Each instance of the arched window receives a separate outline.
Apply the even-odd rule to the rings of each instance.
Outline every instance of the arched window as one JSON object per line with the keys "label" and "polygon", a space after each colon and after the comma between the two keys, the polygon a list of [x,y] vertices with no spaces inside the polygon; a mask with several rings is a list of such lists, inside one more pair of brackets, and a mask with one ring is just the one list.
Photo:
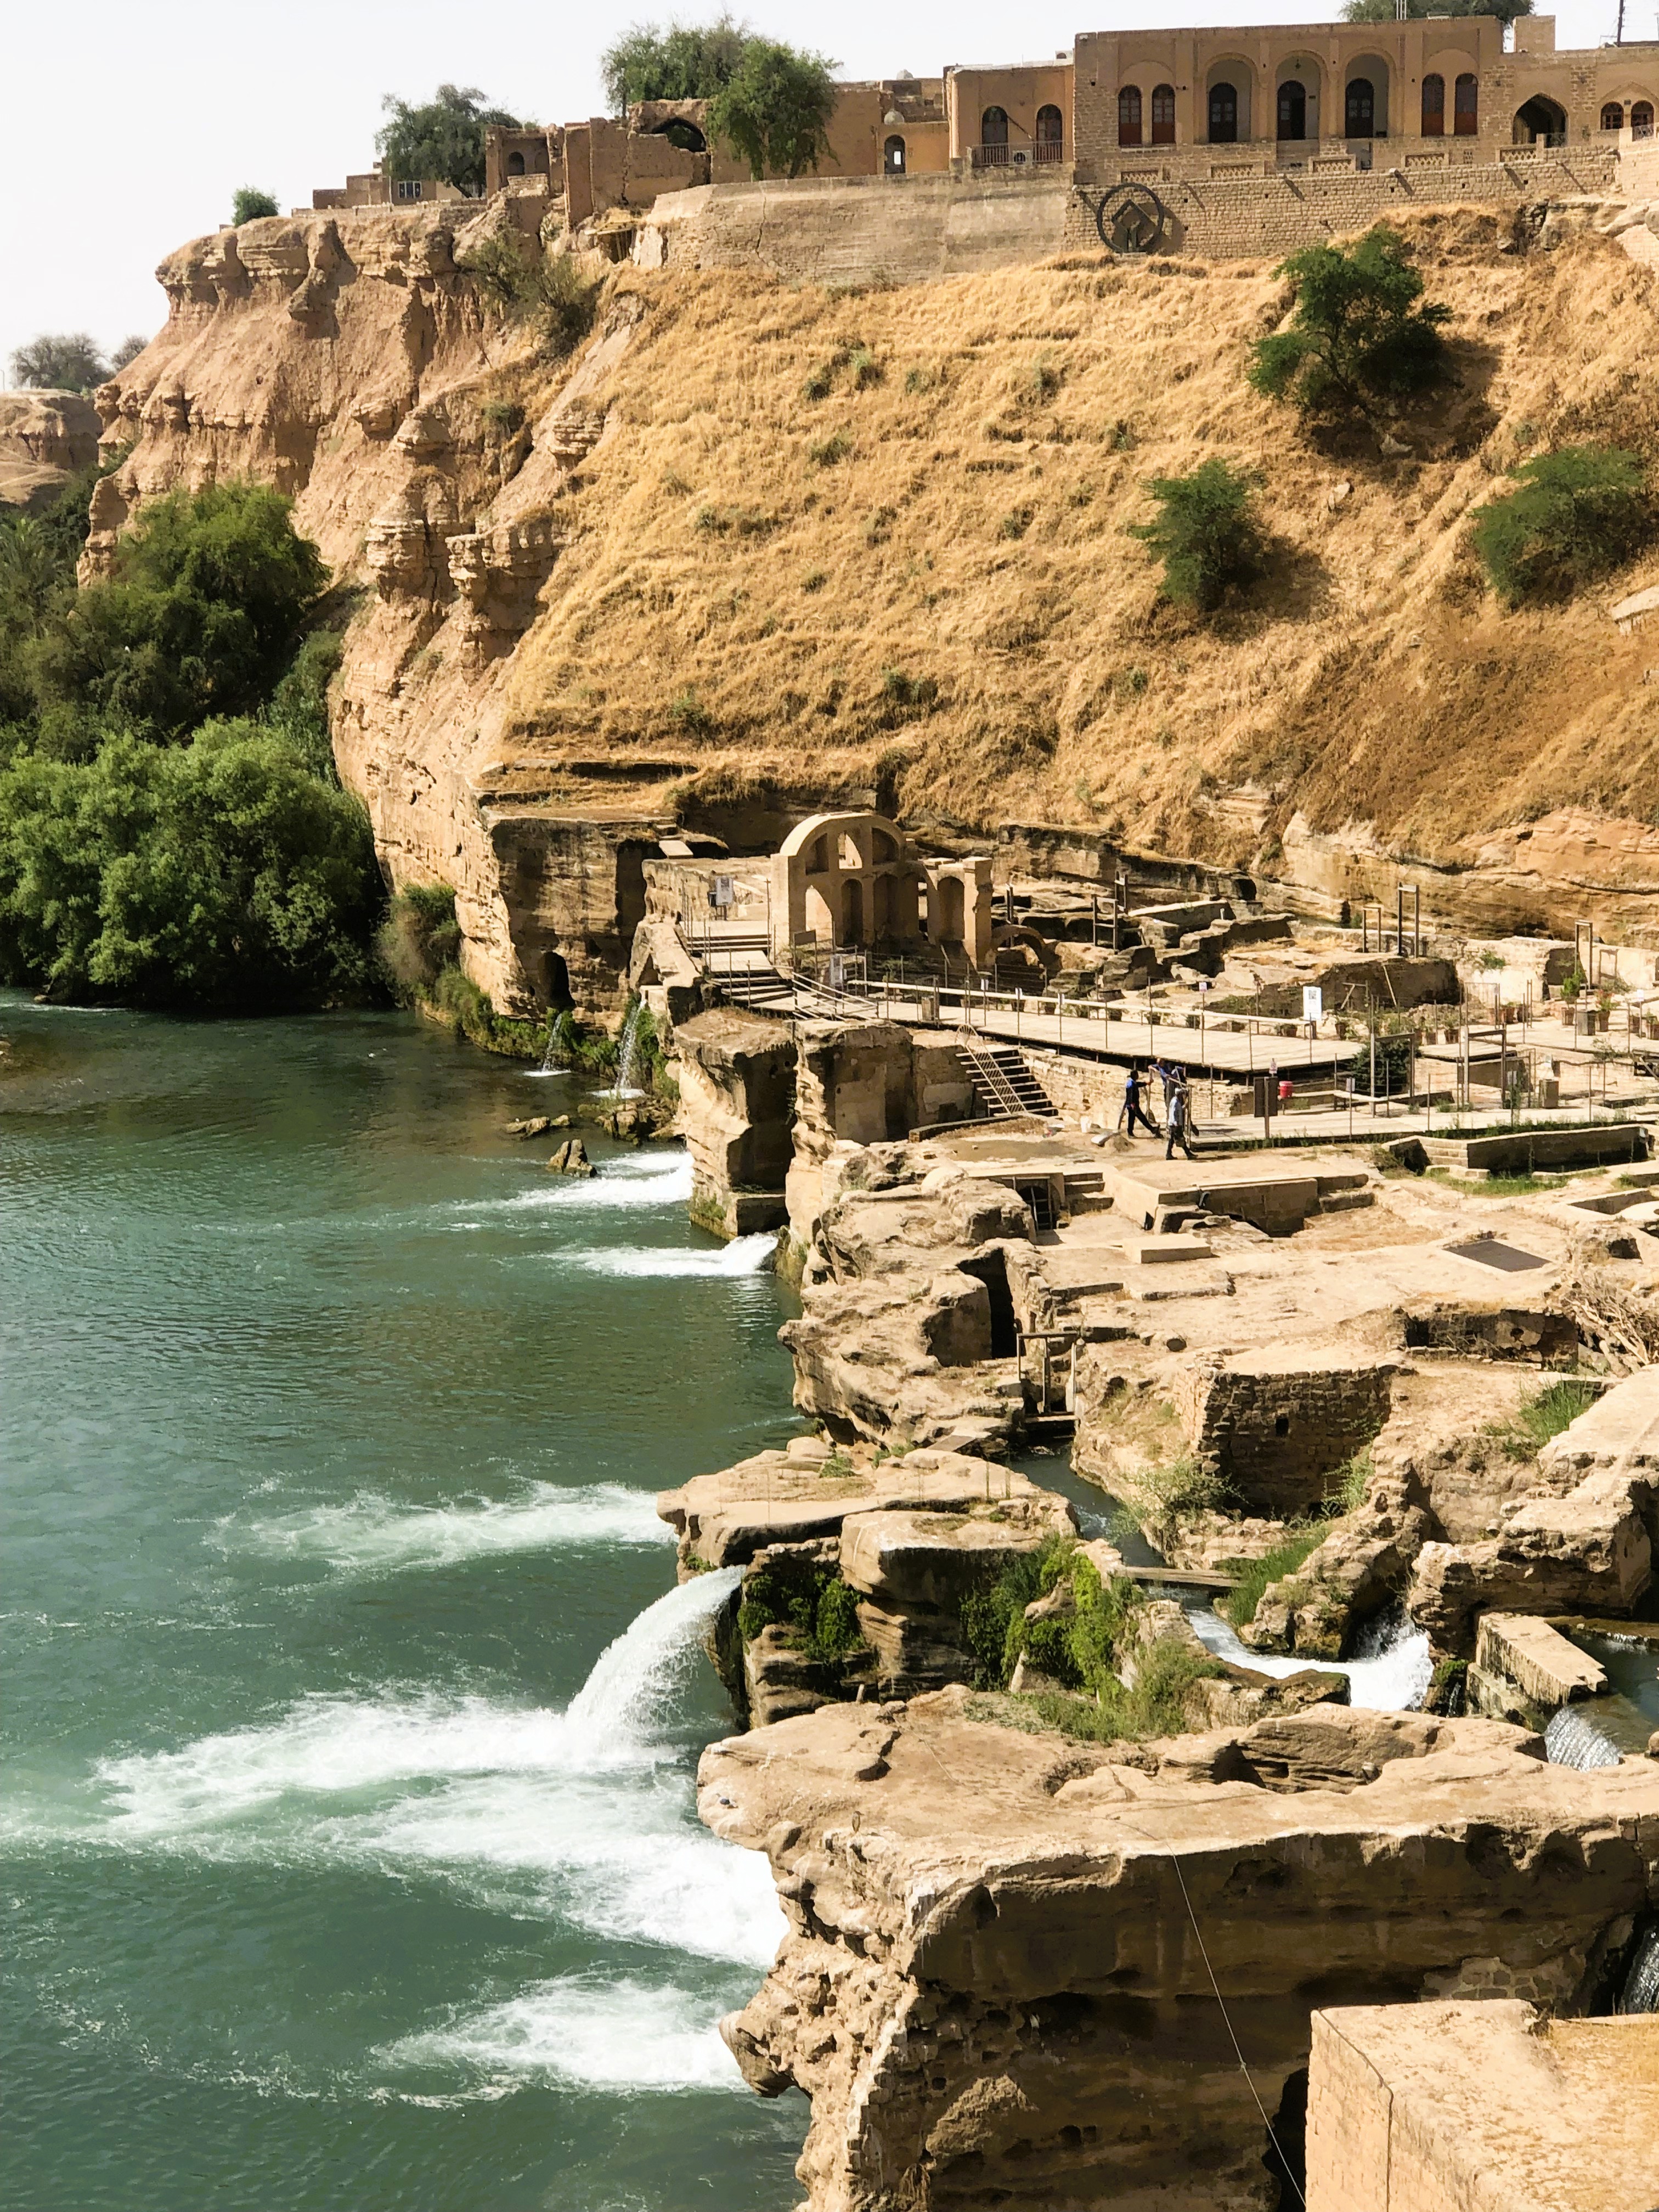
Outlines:
{"label": "arched window", "polygon": [[515,150],[509,155],[507,166],[507,173],[511,177],[523,177],[526,172],[524,153]]}
{"label": "arched window", "polygon": [[1373,82],[1365,76],[1350,79],[1346,87],[1345,113],[1345,136],[1349,138],[1370,138],[1374,134],[1375,98]]}
{"label": "arched window", "polygon": [[1630,118],[1632,134],[1637,137],[1651,137],[1654,131],[1655,114],[1653,105],[1644,100],[1632,102]]}
{"label": "arched window", "polygon": [[906,149],[903,137],[893,134],[885,139],[884,149],[884,173],[888,175],[903,175],[906,169]]}
{"label": "arched window", "polygon": [[1623,128],[1624,114],[1622,105],[1615,101],[1603,104],[1601,112],[1600,127],[1603,131],[1615,131]]}
{"label": "arched window", "polygon": [[1155,145],[1176,143],[1176,98],[1174,88],[1167,83],[1153,88],[1151,102],[1151,141]]}
{"label": "arched window", "polygon": [[1036,114],[1033,149],[1034,160],[1039,163],[1057,163],[1062,155],[1063,125],[1060,111],[1058,106],[1048,104],[1040,107]]}
{"label": "arched window", "polygon": [[1277,136],[1279,141],[1300,142],[1306,138],[1306,93],[1304,86],[1296,79],[1287,79],[1278,87]]}
{"label": "arched window", "polygon": [[1421,89],[1421,136],[1438,137],[1445,134],[1445,90],[1443,76],[1436,73],[1424,76]]}
{"label": "arched window", "polygon": [[1478,131],[1478,80],[1473,73],[1463,73],[1456,77],[1455,88],[1455,136],[1474,136]]}
{"label": "arched window", "polygon": [[1208,137],[1211,143],[1234,143],[1237,138],[1238,98],[1236,88],[1230,82],[1223,81],[1211,86],[1208,99]]}
{"label": "arched window", "polygon": [[1121,146],[1139,147],[1142,142],[1142,96],[1139,87],[1126,84],[1120,88],[1118,95],[1118,142]]}
{"label": "arched window", "polygon": [[985,110],[981,118],[981,145],[988,148],[996,147],[1006,148],[1008,143],[1008,118],[1005,111],[999,106],[991,106]]}

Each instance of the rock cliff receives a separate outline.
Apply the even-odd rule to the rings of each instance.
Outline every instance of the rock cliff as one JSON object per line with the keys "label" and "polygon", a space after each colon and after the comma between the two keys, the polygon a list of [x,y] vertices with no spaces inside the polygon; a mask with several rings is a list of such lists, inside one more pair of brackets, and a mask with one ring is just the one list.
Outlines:
{"label": "rock cliff", "polygon": [[[593,336],[568,364],[550,364],[526,326],[500,321],[460,265],[513,204],[273,218],[194,242],[162,264],[167,326],[99,398],[107,450],[133,449],[96,498],[94,565],[139,502],[171,484],[246,470],[282,486],[358,601],[335,710],[342,771],[367,797],[389,872],[455,882],[468,967],[507,1009],[556,993],[614,1000],[643,904],[640,859],[676,817],[752,847],[827,794],[879,789],[916,819],[1067,823],[1295,881],[1334,901],[1389,886],[1404,854],[1443,911],[1523,927],[1594,913],[1605,925],[1651,932],[1659,918],[1659,784],[1644,731],[1650,642],[1613,628],[1605,599],[1650,581],[1650,562],[1570,605],[1507,617],[1475,586],[1462,526],[1512,462],[1554,441],[1649,439],[1653,276],[1603,238],[1522,253],[1493,216],[1466,212],[1401,216],[1451,316],[1460,384],[1378,457],[1367,440],[1321,443],[1243,386],[1244,348],[1282,316],[1287,295],[1267,264],[1105,264],[1097,255],[851,295],[744,272],[606,270]],[[1206,625],[1158,605],[1152,570],[1122,526],[1145,511],[1143,480],[1219,453],[1259,470],[1275,557],[1253,599]]]}
{"label": "rock cliff", "polygon": [[700,1811],[715,1832],[769,1855],[789,1927],[763,1989],[722,2031],[751,2086],[768,2095],[804,2087],[814,2115],[799,2169],[814,2212],[1112,2206],[1114,2212],[1261,2212],[1278,2201],[1265,2124],[1295,2099],[1316,2008],[1350,2002],[1484,1995],[1530,1999],[1565,2013],[1607,2003],[1638,1916],[1659,1896],[1659,1766],[1645,1759],[1586,1775],[1544,1765],[1539,1739],[1497,1723],[1316,1709],[1138,1748],[1085,1745],[983,1724],[969,1692],[953,1688],[896,1705],[836,1705],[710,1747],[700,1770]]}
{"label": "rock cliff", "polygon": [[0,392],[0,505],[38,508],[51,502],[76,471],[90,466],[98,458],[100,422],[92,402],[79,392],[20,391]]}

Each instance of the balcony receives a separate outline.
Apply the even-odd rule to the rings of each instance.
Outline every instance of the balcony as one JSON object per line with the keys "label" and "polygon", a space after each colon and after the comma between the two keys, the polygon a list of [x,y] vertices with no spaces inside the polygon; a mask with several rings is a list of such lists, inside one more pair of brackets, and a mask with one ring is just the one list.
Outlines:
{"label": "balcony", "polygon": [[1005,168],[1018,171],[1040,167],[1062,165],[1066,157],[1062,141],[1041,141],[1012,146],[1006,143],[975,146],[970,149],[970,167],[975,170]]}

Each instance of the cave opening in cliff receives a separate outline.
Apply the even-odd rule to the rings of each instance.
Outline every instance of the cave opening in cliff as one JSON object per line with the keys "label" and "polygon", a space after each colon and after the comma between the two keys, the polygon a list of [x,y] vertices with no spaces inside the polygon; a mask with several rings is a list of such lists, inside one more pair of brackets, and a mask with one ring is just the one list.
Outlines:
{"label": "cave opening in cliff", "polygon": [[1262,2165],[1279,2185],[1279,2212],[1292,2212],[1305,2203],[1307,2109],[1309,2091],[1309,2069],[1304,2066],[1289,2075],[1273,2118]]}
{"label": "cave opening in cliff", "polygon": [[986,1285],[990,1306],[991,1358],[1014,1358],[1018,1352],[1018,1330],[1012,1295],[1008,1280],[1005,1255],[994,1248],[961,1262],[962,1272],[971,1274]]}
{"label": "cave opening in cliff", "polygon": [[544,954],[544,1000],[550,1008],[562,1011],[574,1004],[570,987],[568,963],[560,953],[550,949]]}

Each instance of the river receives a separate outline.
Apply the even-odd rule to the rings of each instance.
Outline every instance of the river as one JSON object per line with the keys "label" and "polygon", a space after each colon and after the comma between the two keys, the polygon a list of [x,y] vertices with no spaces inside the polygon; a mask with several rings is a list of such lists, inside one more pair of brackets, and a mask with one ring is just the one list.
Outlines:
{"label": "river", "polygon": [[720,1248],[687,1225],[684,1154],[594,1146],[598,1178],[567,1183],[501,1126],[526,1110],[558,1110],[562,1092],[400,1014],[212,1024],[37,1007],[0,994],[0,1451],[6,1695],[0,1744],[9,2212],[672,2212],[787,2204],[806,2107],[744,2091],[713,2023],[754,1990],[781,1927],[765,1864],[703,1832],[691,1806],[696,1752],[730,1717],[696,1644],[696,1586],[680,1595],[653,1492],[794,1432],[777,1327],[790,1304],[750,1248]]}

